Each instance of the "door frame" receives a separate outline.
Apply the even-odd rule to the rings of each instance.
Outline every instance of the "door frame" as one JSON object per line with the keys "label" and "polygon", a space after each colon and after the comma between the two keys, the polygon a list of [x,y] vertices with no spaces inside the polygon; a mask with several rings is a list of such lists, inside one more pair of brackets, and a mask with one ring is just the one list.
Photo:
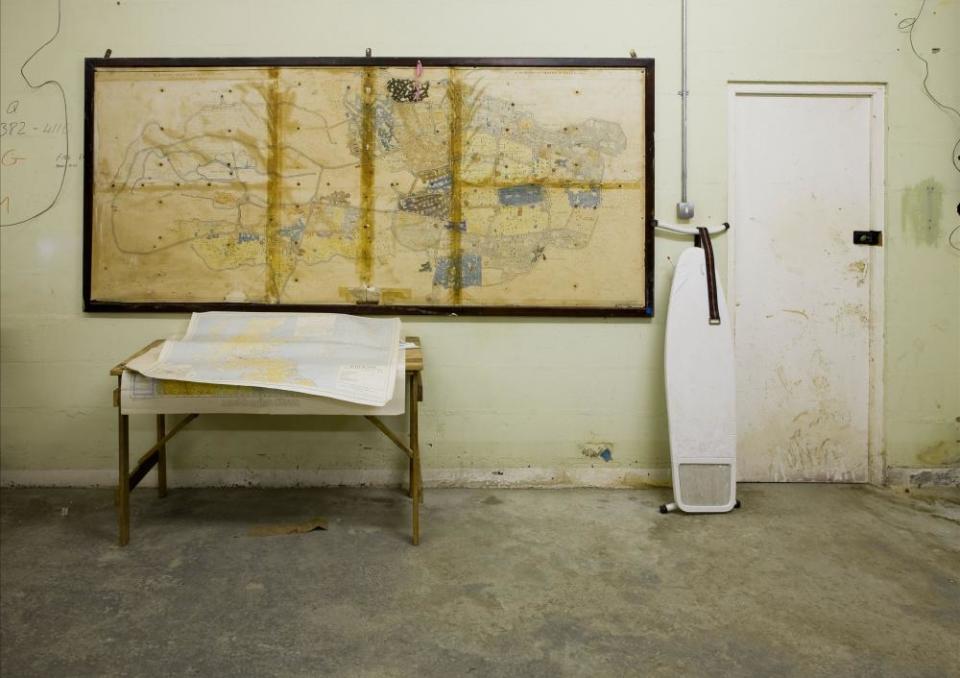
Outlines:
{"label": "door frame", "polygon": [[[731,323],[736,341],[736,314],[735,265],[737,232],[735,196],[735,105],[738,96],[808,96],[865,98],[869,100],[871,113],[870,142],[870,229],[883,232],[885,228],[885,124],[884,120],[885,100],[885,84],[844,83],[762,82],[728,81],[727,132],[728,164],[727,186],[728,214],[733,226],[727,252],[728,288],[731,305]],[[882,485],[885,479],[886,465],[884,414],[884,273],[885,243],[878,247],[869,247],[869,303],[870,319],[868,333],[869,366],[868,371],[868,422],[867,481],[874,485]]]}

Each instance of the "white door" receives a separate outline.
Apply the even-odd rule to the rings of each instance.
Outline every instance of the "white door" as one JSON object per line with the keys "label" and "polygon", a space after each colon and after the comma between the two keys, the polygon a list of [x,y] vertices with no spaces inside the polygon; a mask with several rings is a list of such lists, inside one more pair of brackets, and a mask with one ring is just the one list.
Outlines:
{"label": "white door", "polygon": [[746,481],[820,481],[863,482],[867,480],[871,425],[880,419],[870,411],[878,405],[879,384],[870,384],[878,369],[879,337],[882,249],[854,244],[853,231],[882,230],[882,89],[863,86],[730,85],[730,220],[732,227],[731,273],[737,378],[738,479]]}

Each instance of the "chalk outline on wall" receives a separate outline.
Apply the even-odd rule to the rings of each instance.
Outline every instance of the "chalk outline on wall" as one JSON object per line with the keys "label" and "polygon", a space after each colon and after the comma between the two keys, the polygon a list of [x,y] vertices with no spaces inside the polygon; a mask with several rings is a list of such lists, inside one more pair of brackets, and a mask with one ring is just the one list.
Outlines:
{"label": "chalk outline on wall", "polygon": [[64,137],[64,164],[58,188],[49,205],[29,217],[10,223],[0,223],[0,227],[7,227],[20,225],[36,218],[53,208],[59,199],[62,192],[69,163],[69,126],[66,95],[61,84],[57,79],[46,80],[38,85],[34,85],[25,74],[25,69],[32,59],[59,36],[62,20],[62,0],[57,0],[57,25],[54,34],[34,51],[22,64],[20,70],[21,77],[31,90],[39,90],[48,85],[54,85],[59,91],[63,105]]}

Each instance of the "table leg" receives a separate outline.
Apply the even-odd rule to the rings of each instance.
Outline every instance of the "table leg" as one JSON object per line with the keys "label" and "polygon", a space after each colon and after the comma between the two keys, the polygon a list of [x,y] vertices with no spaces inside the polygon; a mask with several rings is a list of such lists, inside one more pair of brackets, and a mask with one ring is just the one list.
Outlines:
{"label": "table leg", "polygon": [[[407,392],[409,396],[410,405],[411,409],[410,414],[410,422],[409,427],[411,444],[413,440],[414,421],[415,415],[412,409],[414,407],[413,403],[416,398],[416,386],[414,373],[411,372],[406,374],[407,380]],[[408,463],[408,496],[413,498],[415,490],[415,475],[416,471],[413,457],[411,456]]]}
{"label": "table leg", "polygon": [[410,448],[413,454],[410,463],[410,481],[413,517],[413,544],[418,546],[420,539],[419,511],[422,500],[422,482],[420,462],[419,435],[419,373],[414,373],[411,378],[410,419]]}
{"label": "table leg", "polygon": [[414,490],[414,495],[412,499],[412,545],[419,545],[420,541],[420,496],[418,488]]}
{"label": "table leg", "polygon": [[[413,403],[417,396],[415,373],[409,371],[406,376],[407,386],[407,392],[409,395],[410,408],[414,407]],[[412,498],[414,495],[416,470],[413,457],[411,456],[408,462],[408,496]],[[416,413],[411,409],[410,413],[409,436],[412,442],[415,436],[414,429],[416,426]]]}
{"label": "table leg", "polygon": [[126,546],[129,541],[130,515],[129,458],[129,417],[121,412],[119,416],[118,473],[117,502],[118,530],[118,540],[120,546]]}
{"label": "table leg", "polygon": [[417,435],[415,448],[417,457],[415,467],[415,471],[417,478],[417,484],[420,503],[424,502],[424,487],[422,475],[422,467],[420,458],[419,435],[419,403],[423,401],[423,389],[422,376],[419,372],[415,374],[415,386],[417,406],[416,419]]}
{"label": "table leg", "polygon": [[[158,450],[158,462],[157,466],[158,482],[158,491],[159,497],[164,498],[167,494],[167,467],[166,448],[164,444]],[[158,414],[156,417],[156,433],[157,441],[162,440],[165,435],[165,414]]]}
{"label": "table leg", "polygon": [[420,503],[423,504],[423,474],[420,467],[420,403],[423,399],[423,383],[419,372],[414,372],[412,379],[410,405],[410,448],[416,456],[416,461],[410,459],[410,476],[417,478],[417,491],[420,496]]}

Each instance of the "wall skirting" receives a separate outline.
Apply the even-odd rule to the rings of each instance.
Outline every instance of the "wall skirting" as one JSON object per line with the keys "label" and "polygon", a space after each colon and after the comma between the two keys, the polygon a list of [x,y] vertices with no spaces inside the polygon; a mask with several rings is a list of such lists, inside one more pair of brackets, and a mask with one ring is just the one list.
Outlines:
{"label": "wall skirting", "polygon": [[[524,468],[494,469],[423,469],[425,487],[502,488],[529,488],[544,487],[567,488],[585,487],[622,489],[652,487],[670,487],[670,469],[633,469],[590,467]],[[169,469],[168,475],[170,487],[394,487],[406,484],[406,471],[401,469],[327,469],[310,471],[291,469]],[[0,470],[0,487],[113,487],[116,482],[116,471],[104,469],[65,469],[61,470]],[[960,467],[923,468],[905,467],[887,467],[885,485],[912,487],[960,487]],[[146,487],[156,487],[155,474],[150,474],[141,484]]]}
{"label": "wall skirting", "polygon": [[886,485],[890,486],[921,487],[960,487],[960,467],[915,468],[911,467],[887,467],[886,472]]}
{"label": "wall skirting", "polygon": [[[523,468],[494,469],[423,469],[425,487],[528,488],[542,487],[571,488],[575,487],[620,488],[667,487],[670,483],[670,469],[631,469],[588,467],[560,468]],[[362,469],[329,469],[310,471],[291,469],[169,469],[168,476],[169,487],[384,487],[399,486],[406,483],[406,470]],[[113,487],[116,483],[116,471],[103,469],[77,470],[0,470],[0,487]],[[152,473],[142,482],[142,486],[156,486],[156,476]]]}

